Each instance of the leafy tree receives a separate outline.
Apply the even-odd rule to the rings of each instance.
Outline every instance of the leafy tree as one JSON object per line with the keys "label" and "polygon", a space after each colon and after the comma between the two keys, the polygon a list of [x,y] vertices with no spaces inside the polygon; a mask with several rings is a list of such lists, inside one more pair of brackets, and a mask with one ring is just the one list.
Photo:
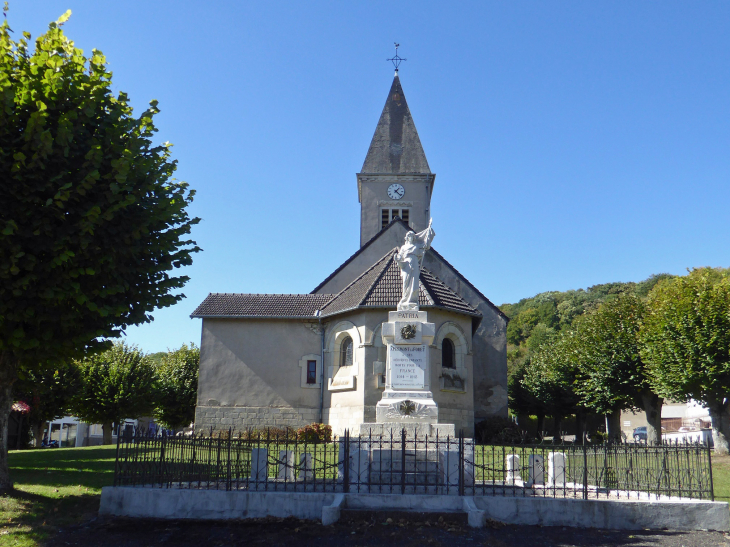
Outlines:
{"label": "leafy tree", "polygon": [[82,420],[89,423],[101,423],[103,431],[103,444],[112,444],[112,423],[118,424],[124,419],[151,415],[155,406],[155,371],[150,361],[137,348],[118,342],[110,349],[100,354],[93,354],[77,363],[80,379],[80,386],[72,402],[72,410]]}
{"label": "leafy tree", "polygon": [[200,356],[200,350],[192,342],[189,347],[185,345],[178,349],[163,355],[156,367],[157,395],[157,405],[154,416],[169,429],[176,429],[188,426],[195,419],[195,408],[197,397],[198,375]]}
{"label": "leafy tree", "polygon": [[728,272],[708,268],[694,269],[686,276],[660,282],[649,295],[648,309],[641,333],[642,348],[641,355],[648,366],[650,382],[658,394],[674,400],[695,399],[708,408],[712,422],[715,452],[727,454],[730,431],[730,280]]}
{"label": "leafy tree", "polygon": [[516,414],[519,427],[524,431],[528,430],[529,415],[535,415],[538,419],[538,428],[537,435],[541,435],[547,409],[546,405],[539,400],[526,385],[524,382],[530,363],[529,358],[520,363],[517,368],[508,378],[508,394],[509,408]]}
{"label": "leafy tree", "polygon": [[[643,298],[661,279],[672,278],[667,274],[658,274],[638,283],[610,283],[592,286],[587,289],[570,290],[564,292],[552,291],[541,293],[530,298],[525,298],[514,304],[503,304],[500,308],[510,319],[507,330],[508,385],[512,385],[516,394],[523,379],[513,377],[527,365],[531,366],[530,362],[531,354],[544,342],[545,334],[562,333],[572,329],[575,321],[581,317],[597,309],[602,303],[612,300],[625,293],[631,293]],[[615,431],[620,426],[618,413],[609,415],[609,429]],[[512,397],[511,401],[517,402],[520,397]],[[519,415],[522,411],[510,406]],[[579,406],[577,412],[583,412]]]}
{"label": "leafy tree", "polygon": [[[170,160],[170,144],[154,145],[151,140],[156,130],[152,119],[159,112],[155,100],[138,118],[134,116],[125,93],[113,94],[111,76],[102,53],[94,49],[89,59],[63,34],[61,26],[70,16],[69,10],[29,47],[29,33],[14,42],[7,20],[0,25],[0,275],[0,436],[4,436],[12,401],[11,392],[20,368],[31,370],[109,346],[105,339],[119,336],[127,326],[152,321],[151,311],[174,304],[185,296],[176,292],[189,278],[170,274],[172,269],[190,264],[198,247],[185,237],[198,220],[189,218],[186,209],[193,197],[186,184],[172,178],[177,163]],[[4,438],[0,437],[0,491],[11,488]]]}
{"label": "leafy tree", "polygon": [[646,367],[640,356],[639,331],[645,311],[645,303],[638,297],[629,291],[605,302],[595,311],[581,317],[575,324],[574,349],[578,366],[578,377],[574,387],[584,405],[599,413],[609,415],[613,420],[608,435],[616,435],[620,430],[620,423],[616,423],[622,410],[639,407],[645,411],[648,424],[648,442],[661,443],[661,413],[662,399],[652,390],[646,375]]}
{"label": "leafy tree", "polygon": [[544,405],[547,414],[551,415],[555,420],[556,433],[560,433],[560,421],[566,416],[577,414],[579,434],[582,434],[583,424],[586,408],[581,405],[581,400],[575,390],[575,384],[578,373],[575,357],[573,332],[569,331],[551,338],[532,353],[529,366],[525,369],[525,375],[522,384],[538,402]]}
{"label": "leafy tree", "polygon": [[556,333],[555,329],[547,326],[543,323],[538,323],[533,329],[529,337],[526,341],[525,344],[528,350],[535,351],[541,346],[551,341],[554,337]]}
{"label": "leafy tree", "polygon": [[41,447],[43,427],[45,423],[60,417],[67,413],[70,406],[71,400],[79,387],[76,367],[63,363],[53,367],[45,367],[21,372],[21,379],[14,384],[13,389],[14,398],[26,400],[31,409],[28,418],[29,424],[33,433],[36,447]]}

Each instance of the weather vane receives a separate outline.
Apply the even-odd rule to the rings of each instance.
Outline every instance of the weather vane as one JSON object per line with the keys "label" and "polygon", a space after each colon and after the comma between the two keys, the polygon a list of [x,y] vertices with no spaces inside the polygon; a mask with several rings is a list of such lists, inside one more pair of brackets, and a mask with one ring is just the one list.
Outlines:
{"label": "weather vane", "polygon": [[386,60],[392,62],[395,68],[395,71],[397,74],[399,66],[400,65],[402,61],[406,61],[408,59],[400,58],[398,55],[398,49],[400,44],[398,43],[394,43],[396,52],[394,57]]}

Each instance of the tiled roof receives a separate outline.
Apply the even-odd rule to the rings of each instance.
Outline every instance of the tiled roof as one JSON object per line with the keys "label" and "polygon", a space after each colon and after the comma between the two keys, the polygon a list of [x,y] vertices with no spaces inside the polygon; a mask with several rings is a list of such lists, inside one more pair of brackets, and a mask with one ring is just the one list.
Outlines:
{"label": "tiled roof", "polygon": [[282,318],[315,317],[315,312],[332,299],[334,295],[326,294],[249,294],[227,293],[211,293],[206,298],[191,315],[191,317],[277,317]]}
{"label": "tiled roof", "polygon": [[[364,244],[352,255],[346,260],[314,289],[311,294],[314,294],[329,282],[351,262],[376,240],[387,231],[390,226],[398,222],[403,224],[409,230],[408,224],[396,216],[396,218]],[[432,247],[429,251],[436,256],[459,277],[461,281],[467,285],[479,295],[486,303],[490,307],[499,315],[509,322],[509,318],[478,289],[462,274],[439,253]]]}
{"label": "tiled roof", "polygon": [[422,288],[424,285],[434,303],[433,306],[439,307],[472,315],[479,316],[483,315],[479,311],[463,299],[434,274],[422,267],[420,278]]}
{"label": "tiled roof", "polygon": [[331,280],[351,262],[384,233],[395,223],[401,223],[407,230],[411,230],[408,224],[399,217],[395,217],[390,223],[383,228],[365,243],[354,253],[347,259],[312,291],[312,295],[315,293]]}
{"label": "tiled roof", "polygon": [[467,285],[473,290],[499,315],[509,322],[510,318],[497,306],[493,303],[460,272],[441,255],[435,249],[431,248],[429,252],[432,252],[446,265]]}
{"label": "tiled roof", "polygon": [[[394,259],[397,248],[390,251],[321,308],[321,316],[325,317],[360,308],[387,308],[395,310],[400,299],[402,290],[402,284],[399,267]],[[419,296],[419,305],[425,308],[436,307],[480,317],[481,313],[470,305],[428,270],[421,269]]]}

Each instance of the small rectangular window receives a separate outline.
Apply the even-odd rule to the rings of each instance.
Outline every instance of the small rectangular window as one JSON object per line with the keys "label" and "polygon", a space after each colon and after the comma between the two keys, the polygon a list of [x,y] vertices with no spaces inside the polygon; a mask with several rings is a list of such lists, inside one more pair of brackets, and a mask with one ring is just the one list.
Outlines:
{"label": "small rectangular window", "polygon": [[402,209],[401,212],[401,217],[404,222],[409,223],[409,210],[407,209]]}
{"label": "small rectangular window", "polygon": [[307,384],[316,384],[316,360],[307,360]]}
{"label": "small rectangular window", "polygon": [[389,213],[389,209],[382,209],[381,218],[381,229],[387,226],[390,221]]}

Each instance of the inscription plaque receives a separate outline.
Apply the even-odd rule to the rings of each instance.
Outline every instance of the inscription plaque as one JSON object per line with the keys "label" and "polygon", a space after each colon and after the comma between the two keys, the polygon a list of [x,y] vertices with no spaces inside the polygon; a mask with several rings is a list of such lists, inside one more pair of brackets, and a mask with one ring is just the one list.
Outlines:
{"label": "inscription plaque", "polygon": [[425,388],[425,376],[427,349],[425,345],[409,346],[405,347],[392,345],[389,347],[390,355],[391,381],[391,386],[396,389],[411,388]]}

